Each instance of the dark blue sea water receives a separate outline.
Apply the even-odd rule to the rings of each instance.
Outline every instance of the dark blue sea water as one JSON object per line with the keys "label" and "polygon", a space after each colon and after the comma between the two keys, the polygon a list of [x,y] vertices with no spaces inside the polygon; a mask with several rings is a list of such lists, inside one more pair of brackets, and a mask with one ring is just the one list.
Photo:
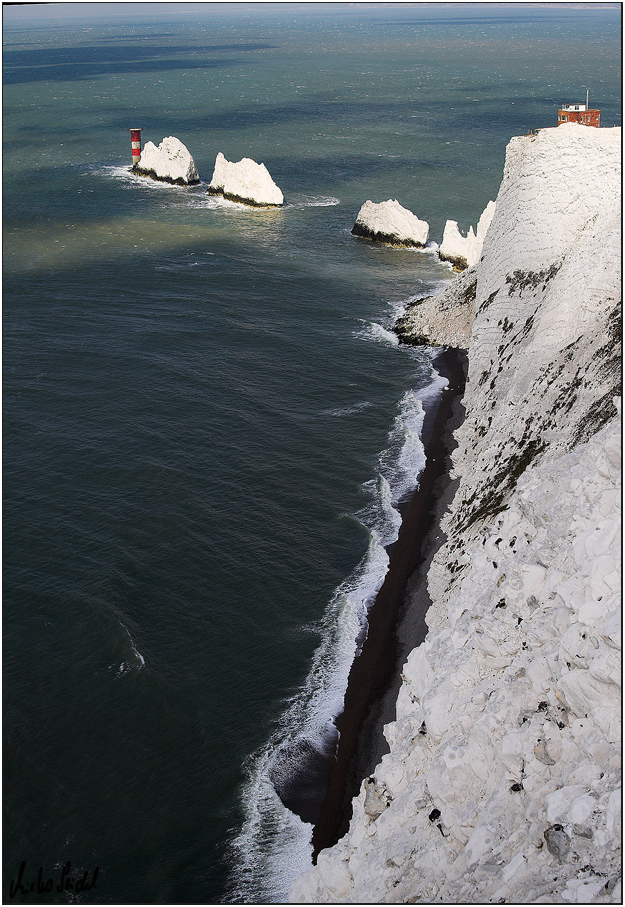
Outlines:
{"label": "dark blue sea water", "polygon": [[[557,105],[583,99],[586,85],[605,125],[620,125],[620,10],[487,6],[314,6],[62,4],[50,7],[4,7],[4,846],[4,902],[206,903],[284,900],[293,877],[309,864],[311,827],[283,808],[273,785],[295,773],[300,748],[320,745],[338,711],[367,605],[382,581],[399,523],[397,502],[414,488],[424,458],[420,435],[424,409],[442,386],[426,353],[398,347],[388,329],[409,299],[432,293],[453,275],[434,250],[449,216],[467,230],[497,193],[509,137],[556,123]],[[264,162],[287,199],[283,210],[250,210],[209,197],[205,192],[217,152]],[[396,199],[430,224],[432,245],[423,252],[378,247],[349,235],[359,208],[366,199]],[[130,126],[142,126],[144,142],[174,135],[188,145],[203,182],[189,190],[130,176]],[[56,890],[85,876],[89,885],[97,866],[95,888]]]}

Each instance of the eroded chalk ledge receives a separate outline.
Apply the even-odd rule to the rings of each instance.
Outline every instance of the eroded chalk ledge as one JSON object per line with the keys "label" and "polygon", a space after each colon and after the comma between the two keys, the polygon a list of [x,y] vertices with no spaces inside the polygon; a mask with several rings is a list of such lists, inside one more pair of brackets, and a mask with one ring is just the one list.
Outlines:
{"label": "eroded chalk ledge", "polygon": [[130,170],[130,172],[136,175],[149,178],[159,182],[163,182],[171,185],[188,186],[200,184],[200,178],[188,181],[180,177],[175,178],[160,176],[153,170],[146,170],[135,165]]}

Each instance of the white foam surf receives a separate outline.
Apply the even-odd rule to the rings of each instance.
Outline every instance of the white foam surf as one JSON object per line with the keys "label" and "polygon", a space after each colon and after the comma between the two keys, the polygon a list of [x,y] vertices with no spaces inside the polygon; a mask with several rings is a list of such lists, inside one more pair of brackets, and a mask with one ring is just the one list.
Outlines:
{"label": "white foam surf", "polygon": [[390,562],[386,547],[397,540],[401,523],[399,504],[418,483],[418,477],[425,464],[425,453],[421,438],[424,418],[423,397],[438,393],[445,382],[433,372],[431,384],[422,390],[406,392],[402,398],[384,450],[379,457],[377,475],[362,487],[370,498],[369,503],[355,516],[370,530],[368,551],[352,574],[336,590],[323,616],[316,626],[308,628],[319,634],[321,641],[313,656],[311,668],[304,684],[287,703],[275,732],[265,746],[250,758],[245,768],[247,777],[242,793],[245,820],[232,843],[230,852],[231,874],[229,899],[235,901],[273,903],[285,902],[293,880],[310,866],[312,825],[303,821],[284,806],[272,782],[288,780],[289,772],[295,777],[300,767],[296,758],[308,748],[324,753],[328,740],[336,740],[335,718],[341,712],[350,669],[363,636],[367,612],[384,580]]}
{"label": "white foam surf", "polygon": [[326,207],[340,205],[340,199],[333,197],[300,196],[291,200],[287,200],[285,204],[285,208],[296,208],[296,209],[312,207]]}
{"label": "white foam surf", "polygon": [[398,346],[399,342],[397,335],[381,325],[375,322],[365,322],[362,330],[355,332],[355,336],[364,339],[393,346]]}
{"label": "white foam surf", "polygon": [[[434,366],[431,361],[430,367],[431,369],[431,380],[427,387],[419,392],[420,399],[424,404],[429,404],[438,397],[443,390],[449,385],[449,380],[437,373]],[[433,348],[426,351],[430,360],[434,360],[439,351]]]}
{"label": "white foam surf", "polygon": [[351,576],[339,586],[318,625],[311,628],[321,635],[321,642],[313,656],[312,665],[303,687],[288,703],[276,731],[265,746],[251,758],[245,768],[247,777],[242,793],[246,821],[232,842],[230,860],[232,866],[230,899],[247,903],[284,903],[288,898],[288,890],[297,876],[311,865],[312,847],[312,825],[303,821],[285,807],[276,792],[274,781],[298,770],[294,759],[308,746],[322,751],[324,741],[335,735],[334,719],[341,711],[350,668],[357,651],[357,642],[367,611],[381,585],[388,566],[388,556],[376,533],[371,532],[368,552]]}
{"label": "white foam surf", "polygon": [[335,408],[322,411],[324,415],[329,415],[335,417],[341,417],[357,413],[373,405],[368,401],[364,401],[342,408]]}
{"label": "white foam surf", "polygon": [[[250,210],[250,207],[244,203],[225,198],[219,195],[212,195],[205,192],[203,194],[194,196],[190,200],[191,207],[211,209],[227,209]],[[257,208],[256,211],[270,210],[272,209]]]}
{"label": "white foam surf", "polygon": [[312,850],[311,841],[312,827],[283,806],[270,779],[270,770],[275,758],[275,746],[271,741],[254,758],[243,792],[246,805],[246,817],[243,827],[230,846],[230,858],[232,870],[228,901],[238,903],[285,903],[288,899],[288,891],[295,878],[311,866]]}
{"label": "white foam surf", "polygon": [[130,165],[99,165],[88,168],[90,173],[95,172],[107,177],[126,183],[143,186],[148,189],[152,189],[156,191],[176,191],[193,189],[197,189],[202,184],[196,184],[192,186],[183,186],[152,178],[137,174],[133,172]]}
{"label": "white foam surf", "polygon": [[404,395],[400,403],[400,410],[390,434],[390,443],[381,458],[381,472],[392,490],[391,504],[395,505],[401,501],[417,486],[418,478],[426,463],[425,452],[421,436],[425,415],[425,411],[422,404],[423,390],[418,393],[409,389]]}

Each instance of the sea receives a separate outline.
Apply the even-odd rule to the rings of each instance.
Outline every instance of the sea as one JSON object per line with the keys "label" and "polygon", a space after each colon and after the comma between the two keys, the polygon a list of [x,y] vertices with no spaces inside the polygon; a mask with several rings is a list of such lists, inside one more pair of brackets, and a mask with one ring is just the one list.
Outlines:
{"label": "sea", "polygon": [[[559,104],[586,102],[601,109],[602,126],[621,125],[620,5],[70,3],[3,7],[3,353],[4,903],[282,903],[294,878],[310,865],[312,825],[284,807],[276,791],[297,774],[299,755],[328,746],[370,604],[383,580],[401,521],[399,504],[411,496],[424,463],[422,420],[444,386],[427,350],[399,346],[390,328],[409,302],[441,291],[454,274],[436,255],[448,217],[466,231],[497,193],[510,137],[556,124]],[[264,163],[286,199],[281,209],[252,209],[207,195],[217,153]],[[395,199],[431,226],[425,250],[394,248],[355,238],[350,232],[362,203]],[[145,143],[173,135],[188,146],[202,181],[189,189],[132,175],[129,129],[137,126]]]}

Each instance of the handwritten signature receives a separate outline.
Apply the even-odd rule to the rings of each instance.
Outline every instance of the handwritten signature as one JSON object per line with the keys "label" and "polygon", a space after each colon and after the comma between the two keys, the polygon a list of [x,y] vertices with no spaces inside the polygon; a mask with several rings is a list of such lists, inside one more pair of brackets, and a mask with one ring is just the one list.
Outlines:
{"label": "handwritten signature", "polygon": [[77,893],[90,891],[96,887],[96,882],[99,871],[99,865],[93,871],[84,869],[77,879],[76,874],[82,870],[72,872],[71,861],[66,862],[61,868],[61,875],[55,886],[55,879],[48,877],[44,879],[44,871],[42,865],[39,868],[36,880],[25,881],[26,869],[26,861],[22,861],[18,873],[17,879],[12,879],[10,885],[10,898],[12,899],[19,895],[23,896],[49,894],[55,888],[57,892],[71,891]]}

